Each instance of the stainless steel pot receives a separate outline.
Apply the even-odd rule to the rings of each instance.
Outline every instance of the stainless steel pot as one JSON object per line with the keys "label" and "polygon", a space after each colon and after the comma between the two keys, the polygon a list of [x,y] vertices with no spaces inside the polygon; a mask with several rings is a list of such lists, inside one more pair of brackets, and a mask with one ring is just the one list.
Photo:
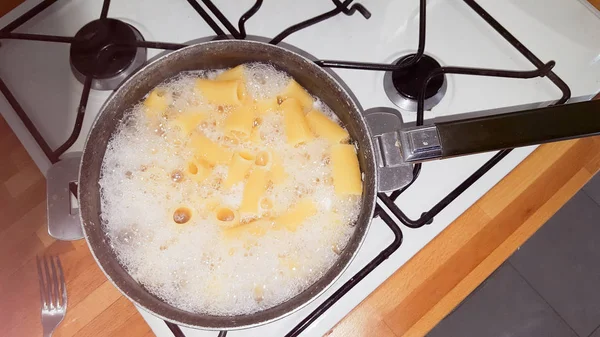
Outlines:
{"label": "stainless steel pot", "polygon": [[[374,212],[377,188],[376,163],[373,144],[359,106],[334,78],[306,58],[283,48],[263,43],[246,41],[215,41],[190,46],[167,55],[149,64],[128,80],[109,98],[101,110],[87,139],[81,162],[79,180],[79,195],[80,215],[86,240],[101,269],[120,291],[136,304],[160,317],[184,326],[209,329],[236,329],[250,327],[270,322],[293,312],[313,300],[338,278],[356,254],[365,236]],[[232,67],[246,62],[260,62],[269,63],[291,75],[310,92],[316,95],[335,111],[358,145],[360,166],[365,175],[362,199],[362,211],[359,217],[354,234],[334,265],[322,278],[300,294],[277,306],[252,314],[233,316],[219,316],[191,313],[175,308],[152,295],[132,278],[119,263],[104,232],[100,216],[100,194],[98,182],[102,163],[108,141],[120,123],[126,110],[141,100],[152,88],[183,71]]]}
{"label": "stainless steel pot", "polygon": [[[353,259],[362,243],[373,216],[377,193],[400,189],[412,180],[412,162],[543,142],[548,141],[596,134],[600,132],[600,114],[582,110],[594,110],[591,105],[569,108],[583,123],[569,123],[570,118],[552,109],[465,120],[409,129],[403,128],[400,114],[394,111],[378,110],[364,113],[359,105],[336,79],[305,57],[280,47],[258,42],[229,40],[201,43],[175,51],[149,64],[128,80],[109,98],[101,110],[88,136],[80,166],[79,181],[80,217],[86,240],[100,267],[117,288],[134,303],[162,318],[181,325],[198,328],[226,330],[246,328],[270,322],[296,311],[317,297],[337,279]],[[319,280],[300,294],[277,306],[251,314],[235,316],[219,316],[191,313],[175,308],[152,295],[132,278],[119,263],[104,232],[100,218],[100,194],[98,182],[107,144],[129,107],[139,102],[152,88],[183,71],[232,67],[246,62],[262,62],[271,64],[288,73],[311,93],[323,100],[338,116],[358,145],[359,162],[364,176],[364,191],[362,197],[362,211],[357,222],[355,232],[333,267]]]}

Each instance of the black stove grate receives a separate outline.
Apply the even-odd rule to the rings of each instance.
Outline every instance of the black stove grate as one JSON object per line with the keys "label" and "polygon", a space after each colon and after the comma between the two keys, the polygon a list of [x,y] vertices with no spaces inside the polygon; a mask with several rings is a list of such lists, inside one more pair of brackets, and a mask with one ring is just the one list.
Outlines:
{"label": "black stove grate", "polygon": [[[442,67],[429,74],[418,97],[418,104],[416,125],[422,125],[424,121],[424,96],[429,82],[436,77],[446,74],[527,79],[546,76],[562,93],[562,97],[553,104],[565,104],[570,97],[570,88],[551,70],[556,64],[552,61],[544,63],[520,42],[474,0],[462,0],[467,5],[527,59],[532,63],[534,69],[526,71],[457,67]],[[422,167],[421,163],[414,165],[413,179],[409,185],[390,194],[379,193],[378,197],[397,219],[409,228],[418,228],[432,223],[434,217],[511,152],[508,148],[497,153],[438,203],[415,220],[410,219],[394,202],[401,193],[405,192],[418,177]],[[396,251],[401,245],[403,236],[400,227],[378,203],[374,217],[380,217],[394,235],[394,241],[293,328],[285,337],[295,337],[301,333],[371,272]],[[0,77],[0,90],[51,162],[56,163],[59,158],[75,141],[80,133],[92,79],[88,77],[85,82],[73,132],[64,144],[53,150],[48,145],[3,81]],[[199,14],[215,33],[217,38],[227,38],[244,39],[247,35],[245,24],[261,7],[263,0],[256,0],[255,4],[239,18],[237,29],[210,0],[201,0],[202,4],[207,8],[227,31],[229,36],[210,15],[204,7],[195,0],[187,0],[194,10]],[[426,0],[419,0],[419,35],[417,52],[410,62],[399,64],[370,63],[334,60],[315,60],[316,64],[323,67],[376,71],[390,71],[404,69],[413,65],[421,59],[425,52],[426,30]],[[340,14],[352,15],[358,12],[367,20],[372,14],[362,5],[351,0],[331,0],[336,7],[332,10],[293,25],[284,30],[273,38],[269,43],[277,44],[293,33]],[[15,33],[13,31],[58,0],[45,0],[0,30],[0,39],[10,39],[66,43],[70,44],[77,40],[73,37]],[[136,41],[135,47],[174,50],[187,46],[185,44],[151,41]],[[179,326],[169,322],[165,322],[175,337],[185,336]],[[107,18],[111,0],[104,0],[100,19]],[[222,337],[227,336],[227,331],[220,331],[217,336]]]}

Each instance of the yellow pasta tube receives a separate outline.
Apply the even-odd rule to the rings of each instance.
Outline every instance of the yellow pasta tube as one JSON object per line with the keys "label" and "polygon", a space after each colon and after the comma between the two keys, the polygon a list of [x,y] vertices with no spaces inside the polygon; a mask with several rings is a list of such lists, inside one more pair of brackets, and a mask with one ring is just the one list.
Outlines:
{"label": "yellow pasta tube", "polygon": [[226,228],[231,228],[239,224],[239,216],[238,212],[228,207],[222,207],[217,208],[215,213],[215,217],[219,226]]}
{"label": "yellow pasta tube", "polygon": [[224,123],[225,130],[235,136],[245,139],[249,138],[252,132],[255,115],[254,111],[250,107],[246,106],[240,106],[229,114]]}
{"label": "yellow pasta tube", "polygon": [[193,160],[188,163],[187,171],[187,175],[193,180],[197,182],[202,182],[209,176],[212,171],[210,167],[201,161]]}
{"label": "yellow pasta tube", "polygon": [[199,132],[193,132],[190,136],[190,145],[194,150],[195,155],[198,159],[203,160],[212,165],[219,164],[227,164],[230,160],[232,156],[232,152],[228,149],[216,143],[215,143]]}
{"label": "yellow pasta tube", "polygon": [[240,81],[238,88],[238,96],[240,100],[244,100],[247,96],[246,91],[246,82],[245,69],[244,65],[239,65],[224,72],[217,76],[214,80],[221,81],[227,81],[236,80]]}
{"label": "yellow pasta tube", "polygon": [[240,153],[235,153],[232,158],[228,171],[226,179],[224,183],[224,188],[229,188],[239,182],[243,180],[246,175],[251,167],[254,160],[254,156],[249,153],[242,152]]}
{"label": "yellow pasta tube", "polygon": [[253,103],[253,107],[254,109],[257,113],[259,115],[274,111],[278,109],[279,105],[276,98],[268,98],[270,99],[256,100]]}
{"label": "yellow pasta tube", "polygon": [[301,86],[294,80],[292,79],[283,91],[279,96],[281,99],[286,100],[290,98],[294,98],[298,100],[304,111],[311,110],[313,105],[314,100],[312,96]]}
{"label": "yellow pasta tube", "polygon": [[287,143],[294,146],[312,140],[314,137],[310,130],[299,102],[294,98],[289,98],[282,103],[281,106],[284,116],[284,127],[287,138]]}
{"label": "yellow pasta tube", "polygon": [[183,206],[184,207],[179,207],[173,211],[173,221],[177,224],[184,224],[188,223],[190,219],[191,219],[193,214],[191,209],[187,207]]}
{"label": "yellow pasta tube", "polygon": [[151,91],[147,98],[144,100],[143,104],[145,108],[145,112],[148,117],[157,117],[166,111],[167,107],[172,103],[172,99],[171,94],[162,89],[158,88]]}
{"label": "yellow pasta tube", "polygon": [[304,198],[284,214],[275,219],[276,229],[282,229],[284,228],[290,231],[295,232],[300,225],[309,217],[314,215],[317,213],[317,209],[314,203],[311,199]]}
{"label": "yellow pasta tube", "polygon": [[349,138],[349,134],[346,130],[329,118],[319,111],[315,110],[311,110],[306,116],[306,119],[308,123],[310,128],[318,137],[322,137],[326,139],[335,144],[339,143]]}
{"label": "yellow pasta tube", "polygon": [[271,166],[272,158],[271,152],[265,151],[261,151],[257,153],[255,160],[255,165],[265,167],[267,168]]}
{"label": "yellow pasta tube", "polygon": [[271,229],[273,225],[273,221],[270,219],[260,219],[253,221],[246,224],[240,224],[236,226],[229,228],[223,229],[223,236],[228,239],[237,239],[242,237],[247,234],[258,237],[263,236]]}
{"label": "yellow pasta tube", "polygon": [[235,67],[230,69],[229,69],[218,75],[215,79],[218,81],[241,80],[242,81],[246,80],[245,79],[245,71],[244,65],[239,65]]}
{"label": "yellow pasta tube", "polygon": [[184,112],[173,119],[169,124],[170,126],[178,128],[183,136],[186,136],[192,131],[203,121],[209,116],[206,112]]}
{"label": "yellow pasta tube", "polygon": [[244,189],[242,198],[242,202],[239,210],[241,214],[258,214],[259,208],[259,202],[266,190],[267,184],[267,170],[259,166],[252,168]]}
{"label": "yellow pasta tube", "polygon": [[240,80],[215,81],[204,79],[196,79],[195,89],[211,104],[220,105],[240,105],[244,95],[244,89]]}
{"label": "yellow pasta tube", "polygon": [[337,195],[361,195],[362,189],[361,173],[357,156],[354,146],[350,144],[334,144],[331,149],[331,159],[333,178],[334,190]]}
{"label": "yellow pasta tube", "polygon": [[254,144],[258,144],[262,143],[261,135],[261,131],[257,128],[253,128],[253,129],[250,136],[250,141]]}
{"label": "yellow pasta tube", "polygon": [[272,209],[273,205],[273,203],[270,198],[266,197],[262,197],[260,201],[260,206],[262,210],[268,210]]}

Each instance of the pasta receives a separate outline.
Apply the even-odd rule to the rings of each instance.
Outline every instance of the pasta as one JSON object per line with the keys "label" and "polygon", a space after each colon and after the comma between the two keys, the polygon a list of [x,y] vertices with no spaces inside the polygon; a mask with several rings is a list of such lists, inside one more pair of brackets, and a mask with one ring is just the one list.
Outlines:
{"label": "pasta", "polygon": [[253,125],[255,118],[255,113],[250,107],[246,106],[240,106],[232,111],[229,115],[225,121],[225,130],[233,135],[237,137],[246,138],[250,137],[252,131]]}
{"label": "pasta", "polygon": [[332,146],[331,155],[331,159],[333,175],[333,182],[336,194],[341,195],[362,195],[362,187],[361,174],[358,160],[354,146],[350,144],[337,144]]}
{"label": "pasta", "polygon": [[203,121],[208,117],[208,114],[204,112],[184,112],[173,119],[170,123],[171,126],[178,128],[183,136],[186,136],[192,131]]}
{"label": "pasta", "polygon": [[357,155],[348,133],[325,104],[314,98],[288,75],[267,64],[254,63],[239,65],[230,69],[185,72],[153,89],[140,103],[132,108],[111,140],[105,153],[100,180],[101,206],[103,225],[119,260],[134,279],[156,296],[176,307],[189,312],[221,316],[244,315],[273,307],[305,290],[332,266],[347,244],[360,213],[362,184]]}
{"label": "pasta", "polygon": [[221,207],[216,210],[215,216],[218,222],[219,226],[230,228],[236,226],[239,222],[239,214],[234,210],[230,208],[226,207]]}
{"label": "pasta", "polygon": [[211,170],[205,162],[198,160],[194,160],[189,162],[187,168],[187,173],[190,178],[195,181],[200,183],[204,181],[210,174]]}
{"label": "pasta", "polygon": [[253,103],[253,108],[257,113],[259,115],[274,111],[278,109],[279,105],[276,98],[268,98],[270,99],[255,100]]}
{"label": "pasta", "polygon": [[300,104],[295,98],[288,98],[281,105],[284,117],[284,126],[287,139],[287,143],[294,146],[308,141],[314,138],[308,125]]}
{"label": "pasta", "polygon": [[254,144],[260,144],[262,141],[261,136],[261,132],[258,128],[254,128],[251,133],[250,138],[250,142],[252,142]]}
{"label": "pasta", "polygon": [[219,164],[224,164],[228,163],[232,156],[232,152],[226,148],[212,141],[205,136],[199,132],[196,132],[191,134],[189,142],[190,142],[191,146],[195,151],[195,155],[199,160],[203,160],[212,165]]}
{"label": "pasta", "polygon": [[204,79],[197,79],[195,86],[196,90],[211,104],[218,105],[229,105],[236,106],[241,105],[245,95],[243,86],[239,80],[215,81]]}
{"label": "pasta", "polygon": [[175,224],[182,225],[188,223],[192,217],[193,213],[192,210],[187,207],[183,206],[179,207],[173,211],[173,221]]}
{"label": "pasta", "polygon": [[215,80],[220,81],[241,80],[245,80],[245,76],[244,67],[243,65],[239,65],[235,67],[225,71],[218,75],[215,79]]}
{"label": "pasta", "polygon": [[291,209],[286,213],[282,215],[275,220],[276,225],[275,229],[282,229],[284,228],[290,231],[295,232],[298,228],[305,220],[311,216],[315,215],[317,213],[317,209],[313,201],[309,199],[302,199]]}
{"label": "pasta", "polygon": [[306,118],[311,130],[319,137],[322,137],[326,139],[335,144],[339,143],[349,138],[349,134],[346,130],[319,111],[313,109],[307,113]]}
{"label": "pasta", "polygon": [[245,152],[235,153],[232,158],[231,162],[228,169],[227,177],[224,183],[224,188],[229,188],[235,184],[243,180],[247,173],[250,169],[254,160],[254,156],[249,153]]}
{"label": "pasta", "polygon": [[249,175],[243,194],[240,209],[240,214],[258,214],[259,208],[259,202],[266,190],[267,184],[267,170],[259,166],[255,166]]}
{"label": "pasta", "polygon": [[266,151],[262,151],[256,154],[255,165],[260,166],[262,166],[267,168],[271,166],[272,159],[271,156],[271,152]]}
{"label": "pasta", "polygon": [[172,97],[170,93],[168,93],[161,89],[153,89],[148,96],[144,101],[145,112],[148,117],[156,117],[165,112],[168,107],[172,102]]}
{"label": "pasta", "polygon": [[241,238],[246,235],[258,237],[266,235],[269,230],[273,225],[273,221],[270,219],[266,219],[262,219],[256,220],[249,223],[240,225],[225,229],[223,232],[223,236],[228,239],[237,239]]}
{"label": "pasta", "polygon": [[312,96],[301,86],[294,80],[291,80],[288,85],[284,90],[279,96],[284,100],[291,98],[297,99],[301,106],[304,111],[308,111],[312,108],[314,100]]}

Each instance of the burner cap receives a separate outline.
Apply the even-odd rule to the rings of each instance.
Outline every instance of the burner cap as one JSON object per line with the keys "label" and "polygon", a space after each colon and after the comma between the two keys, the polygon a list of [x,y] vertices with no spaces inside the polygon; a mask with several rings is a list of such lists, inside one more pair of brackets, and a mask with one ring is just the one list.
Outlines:
{"label": "burner cap", "polygon": [[[391,101],[396,105],[404,110],[417,112],[417,102],[419,93],[422,89],[423,84],[428,75],[435,69],[441,68],[441,65],[434,59],[428,55],[424,55],[416,64],[404,69],[387,72],[384,77],[384,85],[385,91]],[[424,109],[429,110],[439,103],[445,94],[446,85],[445,75],[433,78],[429,83],[426,89],[425,96]],[[416,54],[410,54],[402,57],[395,62],[395,64],[407,64]]]}
{"label": "burner cap", "polygon": [[78,41],[72,44],[70,50],[70,61],[72,70],[76,78],[83,83],[87,75],[93,77],[92,88],[99,90],[114,90],[125,78],[131,74],[146,61],[146,49],[132,46],[135,41],[144,41],[140,32],[129,24],[113,19],[99,19],[86,24],[76,33],[75,37]]}

